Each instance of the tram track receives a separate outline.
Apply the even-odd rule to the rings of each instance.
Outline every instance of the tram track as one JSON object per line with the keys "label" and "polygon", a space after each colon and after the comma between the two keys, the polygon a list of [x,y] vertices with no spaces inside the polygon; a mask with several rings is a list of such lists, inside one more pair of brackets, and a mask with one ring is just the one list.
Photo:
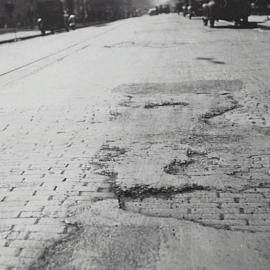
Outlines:
{"label": "tram track", "polygon": [[94,35],[89,38],[74,43],[70,45],[45,55],[36,59],[10,69],[4,72],[0,73],[0,85],[4,86],[37,72],[55,63],[63,60],[69,56],[73,55],[75,53],[85,49],[92,45],[94,41],[95,41],[107,34],[121,27],[121,24],[117,24],[117,25],[106,30],[98,33]]}

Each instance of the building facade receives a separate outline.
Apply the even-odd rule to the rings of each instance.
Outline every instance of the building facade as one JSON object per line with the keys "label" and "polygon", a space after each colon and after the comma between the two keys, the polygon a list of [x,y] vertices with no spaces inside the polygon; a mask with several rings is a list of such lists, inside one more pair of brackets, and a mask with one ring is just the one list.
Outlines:
{"label": "building facade", "polygon": [[[133,6],[133,1],[135,2],[135,0],[61,0],[64,7],[70,15],[72,13],[76,15],[78,21],[84,22],[91,21],[105,21],[126,18],[132,16]],[[18,27],[25,26],[34,25],[36,18],[36,9],[38,1],[47,1],[45,0],[0,0],[0,28],[7,27],[14,27],[16,24]],[[7,5],[12,5],[14,8],[12,13],[8,12]]]}
{"label": "building facade", "polygon": [[[18,26],[31,24],[34,16],[35,8],[35,0],[0,0],[0,27],[9,27],[14,26],[15,22],[17,22]],[[13,5],[13,11],[11,14],[9,11],[9,7]]]}

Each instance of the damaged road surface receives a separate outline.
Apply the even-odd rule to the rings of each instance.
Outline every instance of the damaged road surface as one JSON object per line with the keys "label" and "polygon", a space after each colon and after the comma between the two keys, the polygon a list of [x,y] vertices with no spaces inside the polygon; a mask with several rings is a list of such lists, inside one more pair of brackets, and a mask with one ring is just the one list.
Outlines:
{"label": "damaged road surface", "polygon": [[94,200],[96,203],[85,203],[78,207],[71,208],[72,216],[71,221],[81,224],[76,236],[60,242],[47,250],[43,256],[31,269],[188,269],[268,269],[270,261],[270,198],[269,151],[267,144],[268,136],[234,119],[236,114],[243,114],[246,110],[240,97],[245,91],[243,84],[240,80],[224,81],[211,80],[179,83],[121,85],[112,91],[118,101],[117,116],[113,119],[110,137],[85,168],[92,173],[93,179],[103,177],[103,182],[109,184],[108,192],[112,194],[111,198]]}
{"label": "damaged road surface", "polygon": [[203,27],[200,20],[188,20],[176,14],[164,14],[157,16],[143,16],[33,39],[0,46],[1,63],[0,93],[0,270],[7,270],[249,270],[270,270],[270,116],[269,111],[270,97],[270,58],[269,51],[270,37],[268,29],[235,29],[220,21],[220,27],[212,29]]}

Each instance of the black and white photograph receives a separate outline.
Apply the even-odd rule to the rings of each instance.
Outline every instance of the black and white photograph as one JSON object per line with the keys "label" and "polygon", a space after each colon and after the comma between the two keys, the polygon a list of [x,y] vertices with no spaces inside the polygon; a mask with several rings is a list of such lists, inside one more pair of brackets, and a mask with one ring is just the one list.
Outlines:
{"label": "black and white photograph", "polygon": [[270,0],[0,0],[0,270],[270,270]]}

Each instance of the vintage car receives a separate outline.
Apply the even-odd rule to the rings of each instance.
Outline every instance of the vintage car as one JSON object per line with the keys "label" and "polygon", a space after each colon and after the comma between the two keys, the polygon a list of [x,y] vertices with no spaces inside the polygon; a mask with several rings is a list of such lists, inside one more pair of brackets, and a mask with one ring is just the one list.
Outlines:
{"label": "vintage car", "polygon": [[169,14],[170,12],[170,5],[166,4],[167,5],[160,5],[159,8],[159,14]]}
{"label": "vintage car", "polygon": [[156,7],[155,8],[151,8],[148,10],[148,14],[151,16],[157,15],[158,13],[158,11]]}
{"label": "vintage car", "polygon": [[51,31],[51,33],[54,33],[56,29],[57,30],[64,29],[69,32],[69,15],[64,10],[62,2],[59,0],[38,0],[37,6],[37,10],[38,18],[37,20],[39,28],[43,36],[44,34],[45,36],[46,31]]}
{"label": "vintage car", "polygon": [[192,17],[201,16],[203,15],[203,1],[201,0],[189,0],[189,2],[187,8],[187,14],[190,20]]}
{"label": "vintage car", "polygon": [[207,3],[203,3],[203,22],[205,26],[207,26],[209,21],[210,27],[214,27],[215,23],[215,21],[222,20],[230,21],[234,22],[234,23],[236,27],[248,23],[248,18],[250,14],[250,5],[248,1],[246,0],[211,0]]}

